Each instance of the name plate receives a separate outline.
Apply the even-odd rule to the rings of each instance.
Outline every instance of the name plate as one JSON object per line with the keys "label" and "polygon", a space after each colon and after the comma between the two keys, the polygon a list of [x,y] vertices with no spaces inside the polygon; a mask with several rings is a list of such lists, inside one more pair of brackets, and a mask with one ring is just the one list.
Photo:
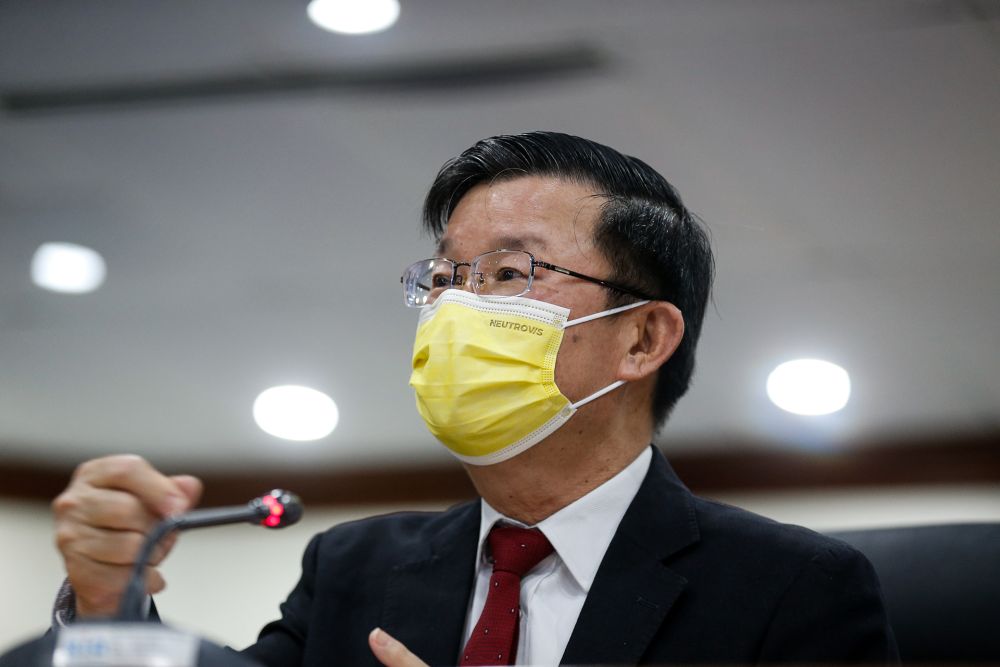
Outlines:
{"label": "name plate", "polygon": [[63,628],[59,631],[53,658],[53,667],[196,667],[199,641],[196,636],[184,633],[153,623],[110,623],[92,624],[82,623]]}

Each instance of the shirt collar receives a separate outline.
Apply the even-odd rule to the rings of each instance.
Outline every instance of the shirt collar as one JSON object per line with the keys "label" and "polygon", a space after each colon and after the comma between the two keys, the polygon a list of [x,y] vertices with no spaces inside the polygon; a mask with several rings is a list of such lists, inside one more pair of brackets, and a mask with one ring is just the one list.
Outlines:
{"label": "shirt collar", "polygon": [[[577,583],[585,592],[589,591],[607,549],[624,515],[639,489],[648,471],[652,456],[652,448],[646,447],[633,462],[613,477],[574,502],[548,517],[535,526],[544,534]],[[477,563],[480,567],[486,562],[485,547],[486,540],[493,525],[501,521],[526,528],[522,523],[505,516],[490,506],[484,499],[481,503],[481,520]]]}

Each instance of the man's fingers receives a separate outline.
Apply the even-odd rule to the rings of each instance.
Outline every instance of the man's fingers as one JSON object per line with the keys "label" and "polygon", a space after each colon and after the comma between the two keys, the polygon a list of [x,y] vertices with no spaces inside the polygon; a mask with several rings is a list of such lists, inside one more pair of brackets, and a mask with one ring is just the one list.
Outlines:
{"label": "man's fingers", "polygon": [[[56,527],[56,543],[61,552],[68,555],[72,553],[106,565],[131,565],[136,561],[141,548],[145,541],[146,535],[137,531],[109,530],[86,525],[66,522]],[[176,543],[178,533],[171,533],[155,547],[148,561],[149,565],[158,565],[166,556]]]}
{"label": "man's fingers", "polygon": [[160,516],[167,516],[183,512],[190,507],[190,500],[182,488],[173,480],[160,473],[141,457],[130,455],[118,455],[89,461],[81,465],[74,474],[74,481],[83,483],[96,487],[124,491],[137,497],[148,508]]}
{"label": "man's fingers", "polygon": [[160,592],[166,588],[166,582],[159,570],[153,567],[146,567],[145,578],[146,590],[149,595],[152,595]]}
{"label": "man's fingers", "polygon": [[179,538],[179,533],[175,531],[164,537],[154,551],[149,561],[149,565],[157,566],[163,561],[173,548]]}
{"label": "man's fingers", "polygon": [[136,497],[124,491],[109,489],[97,488],[84,484],[75,484],[54,500],[53,505],[57,521],[77,523],[108,529],[134,531],[144,533],[149,531],[159,520],[159,516],[151,511]]}
{"label": "man's fingers", "polygon": [[71,524],[57,527],[56,536],[57,547],[65,554],[73,554],[84,557],[96,562],[111,565],[131,565],[136,558],[145,537],[139,532],[128,530],[109,530],[82,524]]}
{"label": "man's fingers", "polygon": [[[150,530],[165,517],[185,512],[196,504],[201,494],[201,481],[189,476],[166,477],[140,457],[127,455],[107,457],[86,462],[78,467],[69,486],[52,504],[56,518],[56,542],[64,558],[69,579],[76,593],[77,610],[81,617],[114,615],[134,563]],[[149,560],[151,566],[157,565],[170,550],[177,537],[172,534],[153,551]],[[163,578],[153,566],[145,574],[148,592],[155,593],[165,586]]]}
{"label": "man's fingers", "polygon": [[369,634],[369,645],[376,658],[387,667],[428,667],[425,663],[407,649],[404,645],[380,628],[376,628]]}
{"label": "man's fingers", "polygon": [[202,494],[203,486],[202,482],[196,477],[189,475],[177,475],[169,477],[185,495],[189,502],[188,509],[194,508],[200,500]]}

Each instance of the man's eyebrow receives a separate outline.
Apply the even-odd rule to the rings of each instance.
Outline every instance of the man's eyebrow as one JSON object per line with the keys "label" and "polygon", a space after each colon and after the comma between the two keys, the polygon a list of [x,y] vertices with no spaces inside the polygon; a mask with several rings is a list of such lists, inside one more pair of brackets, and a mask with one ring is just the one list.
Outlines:
{"label": "man's eyebrow", "polygon": [[498,249],[523,250],[541,250],[543,251],[547,249],[547,245],[543,237],[530,234],[528,235],[513,237],[501,237],[497,239]]}
{"label": "man's eyebrow", "polygon": [[[510,250],[543,251],[547,250],[548,246],[545,240],[540,236],[530,234],[521,236],[505,236],[497,237],[494,241],[495,246],[491,250],[498,250],[505,249]],[[450,239],[444,238],[439,243],[437,247],[437,256],[442,257],[449,257],[449,251],[451,247]]]}

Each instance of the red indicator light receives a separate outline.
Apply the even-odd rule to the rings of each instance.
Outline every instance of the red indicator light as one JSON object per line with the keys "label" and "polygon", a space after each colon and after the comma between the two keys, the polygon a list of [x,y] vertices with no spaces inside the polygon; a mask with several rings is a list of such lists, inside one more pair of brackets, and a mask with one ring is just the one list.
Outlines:
{"label": "red indicator light", "polygon": [[264,519],[263,523],[270,527],[275,527],[279,525],[281,521],[280,516],[272,515]]}
{"label": "red indicator light", "polygon": [[261,498],[261,500],[264,504],[269,507],[273,507],[277,503],[277,499],[270,495],[266,495]]}

